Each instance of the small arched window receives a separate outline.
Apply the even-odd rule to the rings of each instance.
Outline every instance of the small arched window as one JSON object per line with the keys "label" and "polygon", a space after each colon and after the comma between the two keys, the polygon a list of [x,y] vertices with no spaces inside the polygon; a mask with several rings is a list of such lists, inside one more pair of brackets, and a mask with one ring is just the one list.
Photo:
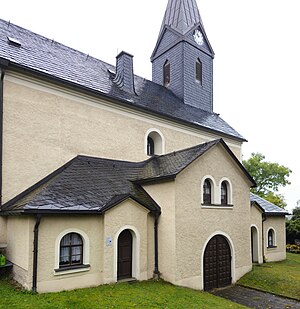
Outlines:
{"label": "small arched window", "polygon": [[196,65],[195,70],[196,74],[195,75],[196,81],[200,83],[202,86],[202,63],[199,58],[196,61]]}
{"label": "small arched window", "polygon": [[163,85],[166,87],[168,87],[170,83],[170,64],[169,60],[166,60],[165,64],[164,62],[163,71]]}
{"label": "small arched window", "polygon": [[147,155],[152,156],[155,154],[155,146],[154,141],[149,135],[147,138]]}
{"label": "small arched window", "polygon": [[207,205],[211,204],[212,200],[212,188],[211,183],[207,178],[204,182],[203,187],[203,203],[205,204],[209,204]]}
{"label": "small arched window", "polygon": [[146,134],[146,146],[145,150],[148,156],[158,155],[162,155],[164,152],[164,140],[163,136],[159,130],[155,129],[150,129]]}
{"label": "small arched window", "polygon": [[228,203],[228,186],[226,182],[224,180],[221,184],[221,204],[223,205],[227,205]]}
{"label": "small arched window", "polygon": [[61,239],[60,244],[60,253],[59,266],[60,268],[83,264],[83,241],[81,236],[77,233],[70,233],[68,234],[67,234]]}
{"label": "small arched window", "polygon": [[269,229],[268,234],[268,247],[275,247],[275,234],[273,229]]}

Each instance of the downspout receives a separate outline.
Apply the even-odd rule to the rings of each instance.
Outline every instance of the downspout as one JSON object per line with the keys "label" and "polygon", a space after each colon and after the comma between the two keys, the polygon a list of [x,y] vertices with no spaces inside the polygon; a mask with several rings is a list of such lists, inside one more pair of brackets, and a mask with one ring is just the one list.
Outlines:
{"label": "downspout", "polygon": [[0,65],[0,208],[1,210],[2,202],[2,177],[3,153],[3,114],[4,94],[3,88],[4,81],[5,71]]}
{"label": "downspout", "polygon": [[264,236],[264,223],[266,220],[266,214],[264,213],[262,213],[262,251],[263,263],[265,263],[265,252],[264,247],[265,243]]}
{"label": "downspout", "polygon": [[158,264],[158,225],[159,213],[156,213],[154,219],[154,253],[155,257],[154,264],[154,273],[153,275],[154,279],[159,279],[160,275]]}
{"label": "downspout", "polygon": [[37,278],[38,260],[38,245],[39,227],[41,219],[41,215],[39,214],[37,214],[36,218],[36,222],[34,227],[34,231],[33,250],[33,271],[32,286],[32,290],[33,292],[37,292]]}

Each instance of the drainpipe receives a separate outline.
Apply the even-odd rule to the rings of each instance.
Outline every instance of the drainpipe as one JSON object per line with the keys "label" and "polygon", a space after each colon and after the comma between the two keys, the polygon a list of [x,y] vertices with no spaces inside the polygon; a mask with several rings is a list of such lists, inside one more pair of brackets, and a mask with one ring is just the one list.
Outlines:
{"label": "drainpipe", "polygon": [[264,234],[264,223],[266,220],[266,214],[264,213],[262,213],[262,249],[263,263],[265,263],[265,254],[264,250],[265,252],[264,247],[265,243],[264,236],[265,232]]}
{"label": "drainpipe", "polygon": [[34,228],[34,232],[33,251],[33,274],[32,287],[32,291],[35,292],[37,291],[37,277],[38,259],[38,245],[39,227],[41,219],[41,215],[39,213],[36,217],[36,222]]}
{"label": "drainpipe", "polygon": [[4,69],[0,66],[0,208],[1,210],[2,202],[2,174],[3,148],[3,103],[4,99],[3,82],[5,73]]}
{"label": "drainpipe", "polygon": [[154,279],[159,279],[160,274],[158,264],[158,223],[159,215],[161,214],[155,214],[154,229],[154,252],[155,256],[154,271]]}

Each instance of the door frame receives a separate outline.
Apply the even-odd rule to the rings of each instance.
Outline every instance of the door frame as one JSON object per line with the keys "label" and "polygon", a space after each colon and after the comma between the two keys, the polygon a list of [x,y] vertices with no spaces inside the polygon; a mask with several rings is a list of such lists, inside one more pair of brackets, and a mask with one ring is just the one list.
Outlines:
{"label": "door frame", "polygon": [[200,289],[204,290],[204,256],[206,248],[209,242],[213,237],[218,235],[222,236],[227,240],[231,253],[231,271],[232,283],[233,285],[236,281],[235,266],[235,251],[232,240],[229,235],[224,232],[220,231],[216,231],[209,236],[204,244],[202,251],[201,262],[201,268],[202,284],[202,288]]}
{"label": "door frame", "polygon": [[132,277],[138,280],[140,279],[140,235],[138,231],[135,227],[130,225],[126,225],[119,229],[114,238],[114,254],[113,277],[115,282],[119,281],[118,280],[117,276],[118,266],[118,240],[119,236],[124,230],[128,230],[131,232],[132,236]]}
{"label": "door frame", "polygon": [[259,231],[256,225],[251,225],[251,262],[254,263],[260,263],[260,248],[259,235]]}

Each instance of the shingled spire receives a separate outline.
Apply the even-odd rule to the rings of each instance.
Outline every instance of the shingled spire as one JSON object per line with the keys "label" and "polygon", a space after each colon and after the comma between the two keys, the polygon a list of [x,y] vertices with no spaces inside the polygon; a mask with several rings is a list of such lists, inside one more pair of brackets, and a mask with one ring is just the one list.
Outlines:
{"label": "shingled spire", "polygon": [[152,77],[153,81],[168,88],[176,94],[186,104],[205,110],[209,112],[213,112],[213,61],[214,53],[208,40],[199,11],[196,0],[169,0],[167,6],[158,38],[155,48],[151,57],[152,64]]}
{"label": "shingled spire", "polygon": [[200,23],[203,26],[202,20],[195,0],[169,0],[162,24],[161,31],[163,31],[165,25],[170,27],[180,33],[184,34],[194,27],[195,25]]}

